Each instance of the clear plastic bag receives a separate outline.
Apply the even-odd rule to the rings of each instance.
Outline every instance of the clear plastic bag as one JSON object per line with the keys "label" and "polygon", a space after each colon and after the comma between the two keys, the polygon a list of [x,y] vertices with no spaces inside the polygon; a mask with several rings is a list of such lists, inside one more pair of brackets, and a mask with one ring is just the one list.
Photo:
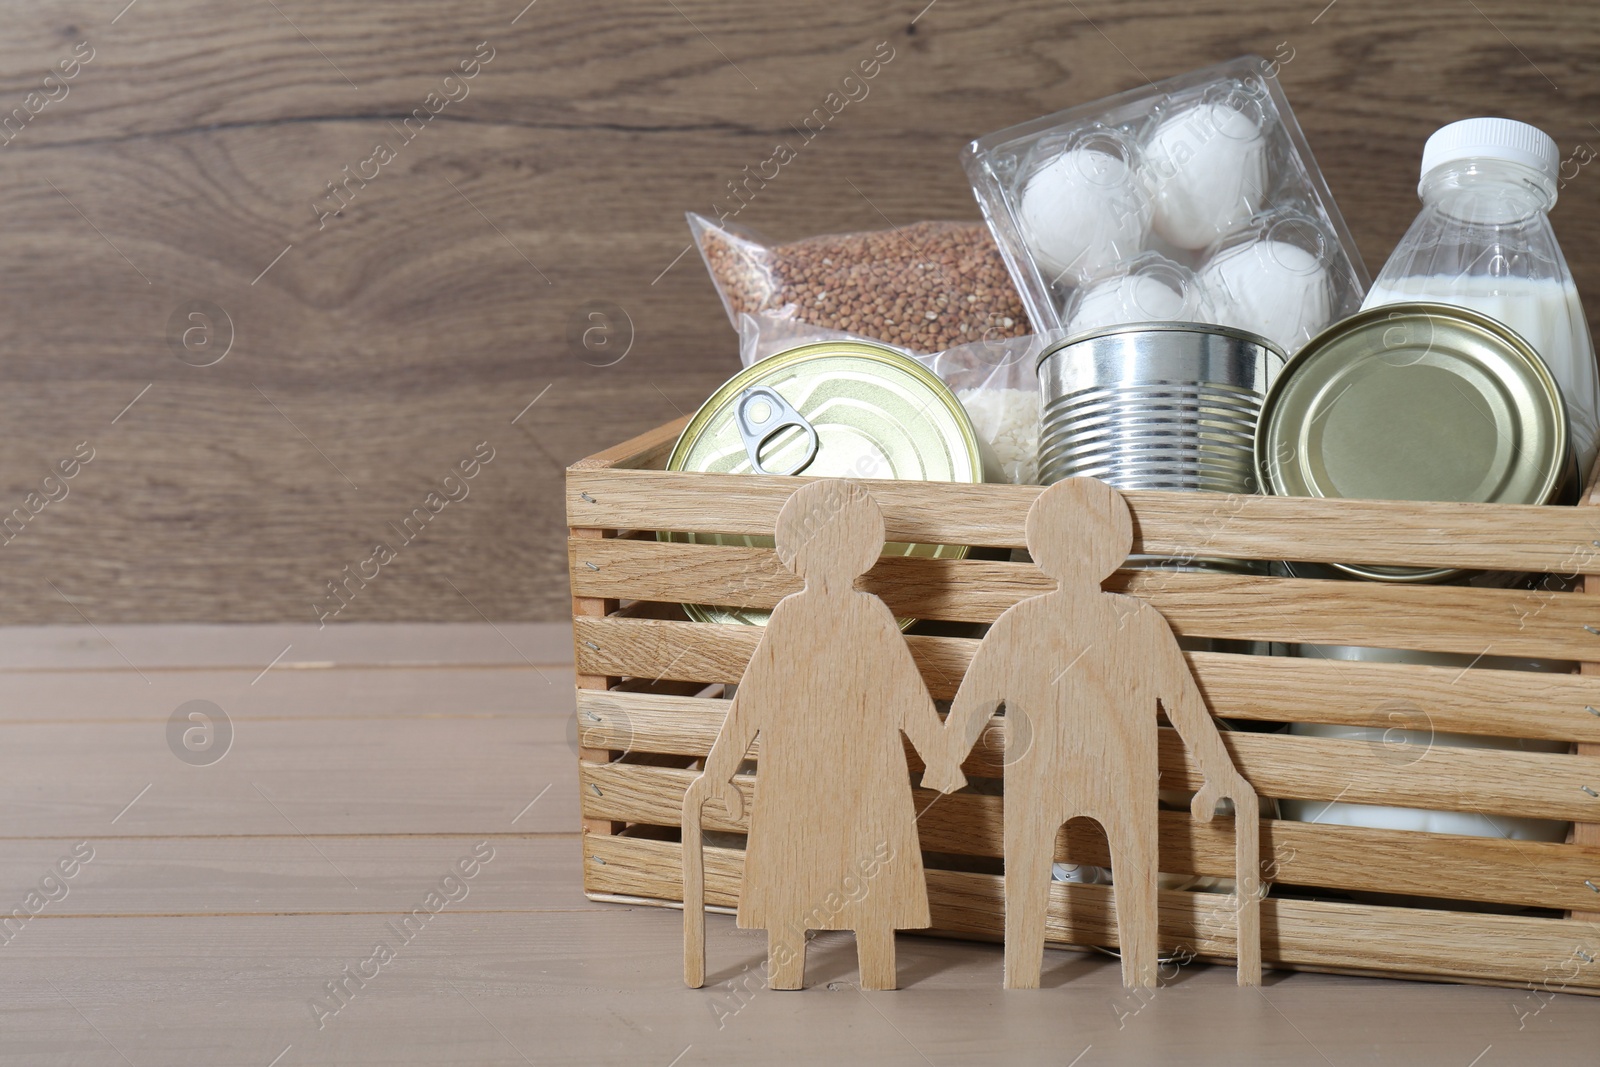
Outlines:
{"label": "clear plastic bag", "polygon": [[1027,336],[1029,325],[1000,253],[985,225],[977,222],[921,222],[890,230],[814,237],[776,246],[753,232],[689,212],[690,229],[735,329],[742,314],[789,319],[816,327],[847,332],[910,352],[931,353],[965,343]]}
{"label": "clear plastic bag", "polygon": [[[1039,388],[1034,366],[1047,339],[1031,335],[980,341],[929,354],[896,348],[932,371],[952,389],[968,414],[981,444],[987,449],[986,460],[1007,483],[1032,484],[1037,483],[1037,450],[1040,420]],[[782,315],[744,313],[737,316],[741,361],[746,366],[799,345],[828,340],[864,340],[879,344],[884,342],[855,333],[813,326]]]}

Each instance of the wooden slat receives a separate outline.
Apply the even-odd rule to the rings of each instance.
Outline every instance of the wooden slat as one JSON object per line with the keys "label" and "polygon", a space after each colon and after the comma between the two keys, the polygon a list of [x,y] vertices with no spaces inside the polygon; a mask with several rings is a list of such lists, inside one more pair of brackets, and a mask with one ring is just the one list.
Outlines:
{"label": "wooden slat", "polygon": [[[599,618],[617,610],[618,601],[601,596],[581,595],[574,587],[571,602],[575,626],[580,619]],[[575,682],[578,691],[595,690],[605,691],[617,682],[617,678],[605,672],[578,670]],[[583,818],[581,828],[585,834],[609,835],[620,832],[624,826],[618,822]],[[590,540],[597,542],[609,539],[609,531],[582,528],[570,530],[570,539],[575,542]],[[579,759],[605,761],[613,757],[605,748],[579,747]]]}
{"label": "wooden slat", "polygon": [[[1291,969],[1298,965],[1388,971],[1493,981],[1515,986],[1544,980],[1579,949],[1592,957],[1600,954],[1600,928],[1565,920],[1269,898],[1262,902],[1262,950],[1265,961]],[[585,888],[591,893],[629,893],[669,902],[681,900],[679,844],[621,837],[592,839],[585,844]],[[1161,943],[1166,950],[1188,947],[1204,958],[1229,959],[1235,954],[1231,896],[1181,892],[1160,893]],[[935,870],[927,873],[934,929],[995,937],[1002,929],[1002,885],[998,876]],[[1046,938],[1057,943],[1115,945],[1114,891],[1106,886],[1052,884]],[[736,905],[743,852],[708,848],[706,852],[706,889],[709,904]],[[1582,967],[1566,987],[1569,992],[1600,992],[1600,970]]]}
{"label": "wooden slat", "polygon": [[[1583,628],[1600,617],[1585,594],[1179,572],[1123,571],[1105,585],[1108,590],[1133,594],[1154,603],[1179,635],[1302,643],[1353,644],[1447,652],[1576,659],[1595,654],[1600,637]],[[631,540],[569,540],[571,582],[576,595],[770,608],[800,586],[799,580],[781,566],[773,549]],[[881,596],[899,616],[988,623],[1019,600],[1054,587],[1032,564],[973,560],[934,560],[900,557],[882,559],[863,580],[863,587]]]}
{"label": "wooden slat", "polygon": [[580,460],[570,466],[569,471],[617,468],[634,469],[653,465],[670,451],[691,416],[685,415],[666,424],[653,428],[626,441]]}
{"label": "wooden slat", "polygon": [[[1600,798],[1590,796],[1582,787],[1600,781],[1600,758],[1584,755],[1456,748],[1436,744],[1401,762],[1379,742],[1339,740],[1281,734],[1223,732],[1224,741],[1240,771],[1263,797],[1332,801],[1563,820],[1600,821]],[[696,707],[665,712],[627,707],[620,694],[614,694],[625,715],[585,712],[585,738],[605,747],[631,746],[635,752],[664,752],[697,757],[706,755],[725,714],[726,702],[700,699]],[[1162,728],[1160,754],[1164,788],[1197,789],[1201,783],[1197,768],[1172,728]],[[994,718],[966,766],[979,776],[1000,777],[1007,725],[1003,716]]]}
{"label": "wooden slat", "polygon": [[1600,739],[1600,717],[1586,710],[1600,699],[1600,679],[1540,672],[1349,661],[1283,656],[1250,656],[1192,651],[1186,656],[1209,705],[1219,717],[1269,722],[1312,722],[1345,725],[1563,741]]}
{"label": "wooden slat", "polygon": [[[738,683],[761,635],[752,627],[609,617],[574,619],[578,671],[689,681]],[[977,644],[969,639],[916,636],[907,639],[935,699],[951,698]]]}
{"label": "wooden slat", "polygon": [[[1273,881],[1290,885],[1560,909],[1592,905],[1595,894],[1584,881],[1600,881],[1600,848],[1262,819],[1261,856]],[[698,772],[613,764],[584,764],[580,769],[580,786],[586,815],[652,825],[679,826],[684,790]],[[1002,797],[960,792],[941,798],[931,790],[915,789],[919,836],[924,851],[1003,857]],[[1227,819],[1198,824],[1187,812],[1165,811],[1160,814],[1160,871],[1234,878],[1234,835]],[[1111,866],[1103,835],[1070,824],[1058,838],[1056,861]],[[706,829],[748,832],[748,816],[732,821],[713,807],[702,816]],[[758,777],[740,779],[742,786],[759,789]]]}
{"label": "wooden slat", "polygon": [[[1126,493],[1135,518],[1135,551],[1180,557],[1213,557],[1476,568],[1559,573],[1600,573],[1600,520],[1584,508],[1388,501],[1359,501],[1152,491]],[[570,472],[567,484],[568,521],[575,526],[770,535],[779,508],[797,486],[792,477],[670,473],[610,469]],[[1040,487],[872,480],[863,482],[882,506],[890,539],[924,543],[1024,546],[1022,522]]]}
{"label": "wooden slat", "polygon": [[[1600,718],[1586,708],[1600,706],[1600,678],[1504,670],[1472,669],[1193,652],[1187,657],[1215,716],[1272,722],[1310,722],[1600,743]],[[761,635],[754,628],[683,622],[606,618],[579,621],[579,657],[593,669],[623,675],[711,682],[736,682]],[[968,639],[912,635],[907,641],[935,698],[950,699],[978,642]]]}
{"label": "wooden slat", "polygon": [[[1573,824],[1572,839],[1574,843],[1592,846],[1600,846],[1600,822],[1581,822]],[[1600,504],[1600,456],[1589,474],[1580,507],[1593,508]],[[1600,656],[1596,656],[1581,664],[1581,674],[1590,677],[1600,677]],[[1583,578],[1582,591],[1591,597],[1600,594],[1600,576],[1590,576]],[[1600,744],[1589,738],[1588,743],[1580,743],[1575,750],[1580,754],[1600,757]],[[1600,910],[1583,910],[1573,912],[1572,918],[1592,922],[1600,922]]]}

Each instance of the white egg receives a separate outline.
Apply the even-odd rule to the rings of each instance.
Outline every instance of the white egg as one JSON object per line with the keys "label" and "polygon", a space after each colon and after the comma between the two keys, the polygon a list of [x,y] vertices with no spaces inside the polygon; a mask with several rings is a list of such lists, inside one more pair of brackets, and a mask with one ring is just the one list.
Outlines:
{"label": "white egg", "polygon": [[1134,322],[1161,320],[1188,320],[1193,316],[1194,295],[1186,297],[1161,280],[1142,274],[1129,274],[1108,279],[1080,290],[1069,313],[1068,333],[1074,334]]}
{"label": "white egg", "polygon": [[1294,244],[1264,239],[1221,251],[1198,274],[1200,289],[1211,302],[1218,323],[1260,334],[1292,354],[1331,320],[1329,274],[1318,257]]}
{"label": "white egg", "polygon": [[1242,112],[1222,104],[1201,104],[1175,114],[1158,125],[1146,144],[1146,173],[1154,192],[1154,231],[1178,248],[1196,249],[1208,246],[1257,212],[1264,201],[1268,174],[1266,141],[1258,125]]}
{"label": "white egg", "polygon": [[1022,188],[1020,210],[1023,235],[1048,280],[1063,280],[1073,285],[1139,252],[1149,231],[1152,208],[1140,175],[1119,156],[1089,148],[1071,148],[1032,173]]}

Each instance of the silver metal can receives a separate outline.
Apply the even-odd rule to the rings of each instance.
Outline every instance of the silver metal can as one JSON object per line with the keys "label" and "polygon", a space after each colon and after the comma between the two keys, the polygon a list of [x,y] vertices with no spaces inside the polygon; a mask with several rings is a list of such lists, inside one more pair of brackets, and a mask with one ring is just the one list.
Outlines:
{"label": "silver metal can", "polygon": [[1118,326],[1066,339],[1043,350],[1038,366],[1043,406],[1040,452],[1041,483],[1048,484],[1074,476],[1093,476],[1121,489],[1158,489],[1254,493],[1254,437],[1261,404],[1287,357],[1271,342],[1255,334],[1224,327],[1180,322],[1150,322]]}
{"label": "silver metal can", "polygon": [[[1254,439],[1260,409],[1268,389],[1287,360],[1283,352],[1263,337],[1231,328],[1184,322],[1149,322],[1121,325],[1069,338],[1044,349],[1038,364],[1043,414],[1039,455],[1040,479],[1045,485],[1074,476],[1093,476],[1124,490],[1154,489],[1254,493]],[[1135,554],[1128,562],[1134,567],[1255,572],[1258,566],[1233,560],[1199,557],[1176,560]]]}

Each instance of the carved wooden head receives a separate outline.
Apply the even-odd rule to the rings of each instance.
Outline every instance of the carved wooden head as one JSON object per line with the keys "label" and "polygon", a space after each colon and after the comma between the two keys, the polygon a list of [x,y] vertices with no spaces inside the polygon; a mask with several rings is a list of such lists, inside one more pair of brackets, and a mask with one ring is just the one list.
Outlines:
{"label": "carved wooden head", "polygon": [[1047,487],[1034,502],[1026,518],[1025,535],[1029,552],[1039,569],[1065,586],[1086,583],[1097,586],[1123,564],[1133,548],[1132,516],[1120,492],[1095,478],[1064,479]]}
{"label": "carved wooden head", "polygon": [[884,520],[877,504],[860,484],[841,479],[827,479],[806,484],[788,498],[779,513],[775,530],[776,550],[782,563],[809,584],[845,589],[878,561],[885,539]]}

